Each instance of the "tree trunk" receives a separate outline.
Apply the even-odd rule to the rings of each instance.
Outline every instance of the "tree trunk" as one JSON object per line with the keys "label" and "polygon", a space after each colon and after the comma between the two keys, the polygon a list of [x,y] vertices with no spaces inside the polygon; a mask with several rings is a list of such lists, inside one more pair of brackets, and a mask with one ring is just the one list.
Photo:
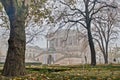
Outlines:
{"label": "tree trunk", "polygon": [[90,48],[91,54],[91,65],[94,66],[96,65],[96,54],[94,46],[93,39],[91,31],[91,22],[92,18],[90,18],[89,4],[89,0],[86,0],[85,3],[85,16],[86,14],[85,19],[86,27],[88,35],[88,40]]}
{"label": "tree trunk", "polygon": [[6,60],[2,74],[6,76],[15,76],[24,75],[25,73],[25,47],[26,43],[25,34],[25,28],[24,21],[20,20],[17,19],[17,17],[15,21],[12,21],[10,22],[11,24],[10,28],[11,26],[10,33],[10,37],[8,41],[9,46],[8,50],[8,54],[7,55]]}
{"label": "tree trunk", "polygon": [[108,55],[106,54],[102,55],[104,56],[104,60],[105,64],[108,64]]}
{"label": "tree trunk", "polygon": [[102,51],[104,59],[104,63],[107,64],[108,64],[108,42],[106,42],[105,48],[106,49]]}
{"label": "tree trunk", "polygon": [[109,58],[105,57],[105,64],[108,64],[108,59]]}
{"label": "tree trunk", "polygon": [[7,76],[21,76],[25,74],[25,47],[26,43],[25,30],[25,21],[26,17],[25,8],[22,8],[25,6],[22,6],[18,8],[18,6],[16,6],[16,4],[15,0],[2,0],[2,3],[9,18],[10,24],[10,37],[8,41],[8,45],[9,45],[6,59],[2,73],[2,75]]}
{"label": "tree trunk", "polygon": [[104,61],[105,59],[105,64],[108,64],[108,46],[109,40],[107,40],[106,45],[106,51],[105,58]]}
{"label": "tree trunk", "polygon": [[91,54],[91,65],[94,66],[96,65],[96,54],[94,46],[93,40],[90,28],[87,29],[88,33],[88,39],[90,48]]}

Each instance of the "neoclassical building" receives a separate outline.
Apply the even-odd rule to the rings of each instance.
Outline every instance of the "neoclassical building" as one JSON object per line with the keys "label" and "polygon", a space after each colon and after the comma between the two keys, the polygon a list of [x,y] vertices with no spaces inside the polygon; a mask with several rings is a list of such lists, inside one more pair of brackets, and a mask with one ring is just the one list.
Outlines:
{"label": "neoclassical building", "polygon": [[48,46],[46,51],[43,51],[40,55],[36,56],[36,59],[41,60],[42,63],[45,64],[62,64],[60,65],[64,64],[63,65],[75,64],[79,64],[90,63],[90,51],[89,49],[87,37],[84,34],[80,33],[79,33],[75,30],[70,30],[69,33],[65,30],[61,30],[55,33],[56,34],[51,33],[46,36],[48,44],[46,45]]}
{"label": "neoclassical building", "polygon": [[25,58],[25,62],[39,62],[40,60],[34,58],[43,52],[43,48],[42,50],[41,48],[37,46],[33,46],[27,45],[26,47]]}

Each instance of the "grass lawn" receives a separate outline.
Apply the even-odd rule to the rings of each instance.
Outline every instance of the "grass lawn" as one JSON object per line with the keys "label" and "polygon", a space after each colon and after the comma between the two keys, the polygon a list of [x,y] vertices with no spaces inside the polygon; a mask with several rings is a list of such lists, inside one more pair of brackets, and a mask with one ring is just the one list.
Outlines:
{"label": "grass lawn", "polygon": [[38,66],[39,65],[35,66],[29,66],[25,67],[27,68],[27,73],[28,73],[27,75],[23,77],[7,78],[6,78],[2,76],[1,75],[0,80],[120,80],[120,65],[98,65],[94,67],[92,67],[88,65],[71,65],[67,66],[51,65],[52,66],[48,65],[50,66],[46,65],[42,65]]}

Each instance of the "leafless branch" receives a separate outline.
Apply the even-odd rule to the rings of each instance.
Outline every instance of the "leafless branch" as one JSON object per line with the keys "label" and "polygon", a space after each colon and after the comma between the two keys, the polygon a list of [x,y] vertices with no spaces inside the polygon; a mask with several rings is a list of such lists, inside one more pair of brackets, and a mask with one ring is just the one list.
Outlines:
{"label": "leafless branch", "polygon": [[81,12],[79,13],[84,16],[85,18],[85,16],[84,12],[77,8],[73,8],[69,5],[64,2],[61,1],[59,2],[65,5],[71,9],[69,10]]}

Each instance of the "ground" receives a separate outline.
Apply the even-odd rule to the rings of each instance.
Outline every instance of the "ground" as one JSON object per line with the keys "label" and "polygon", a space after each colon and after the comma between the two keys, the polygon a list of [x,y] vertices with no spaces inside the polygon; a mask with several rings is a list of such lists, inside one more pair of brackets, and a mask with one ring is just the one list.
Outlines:
{"label": "ground", "polygon": [[1,75],[0,80],[120,80],[120,66],[119,64],[115,65],[117,64],[111,64],[109,65],[98,65],[94,67],[92,67],[89,65],[70,65],[66,66],[52,65],[38,65],[26,66],[27,70],[27,75],[23,77],[5,78],[7,77],[2,76]]}

